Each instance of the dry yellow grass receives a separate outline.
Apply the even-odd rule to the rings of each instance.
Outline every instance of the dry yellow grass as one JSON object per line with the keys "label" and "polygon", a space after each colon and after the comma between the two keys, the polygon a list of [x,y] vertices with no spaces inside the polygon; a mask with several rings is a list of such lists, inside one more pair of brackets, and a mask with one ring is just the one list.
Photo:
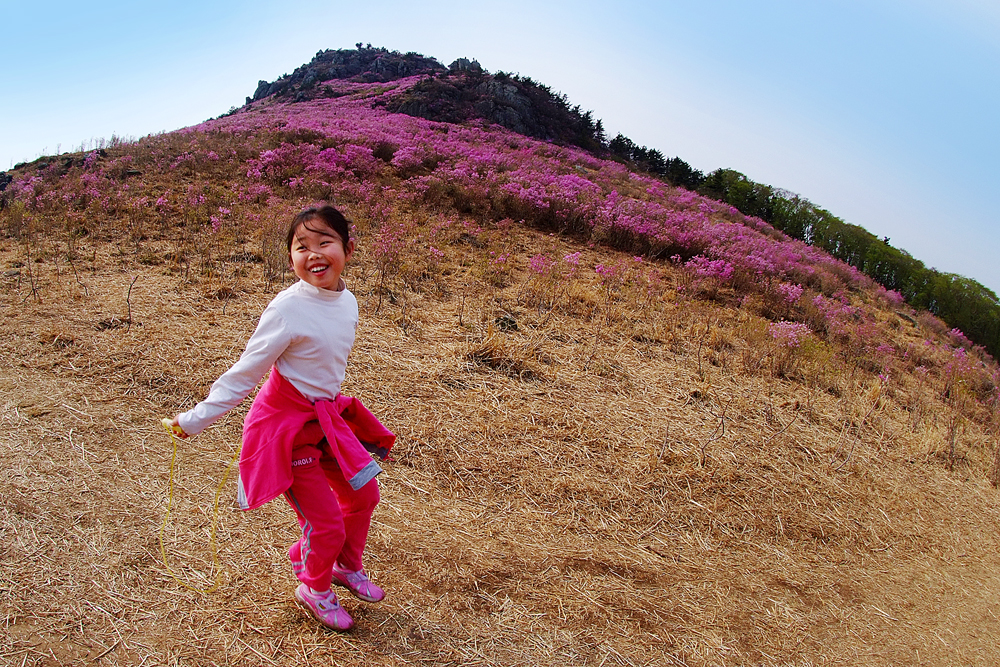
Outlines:
{"label": "dry yellow grass", "polygon": [[[49,259],[32,265],[33,294],[25,267],[3,278],[0,386],[0,624],[0,664],[467,665],[992,665],[1000,663],[995,639],[1000,605],[1000,509],[987,479],[994,443],[983,426],[964,421],[955,458],[945,448],[955,430],[933,390],[909,374],[885,389],[870,374],[841,372],[820,347],[802,357],[790,380],[776,376],[758,322],[748,311],[704,300],[664,300],[644,312],[604,301],[599,287],[582,279],[564,289],[554,310],[527,297],[524,259],[540,249],[574,250],[560,241],[526,232],[517,241],[521,267],[502,288],[476,281],[471,247],[452,245],[442,275],[377,307],[375,272],[363,251],[348,277],[362,307],[362,324],[344,385],[399,435],[369,542],[366,567],[390,595],[380,606],[345,600],[358,625],[349,635],[324,631],[296,606],[286,548],[298,535],[292,512],[278,501],[247,514],[234,509],[231,480],[219,512],[218,546],[223,574],[220,591],[205,597],[176,584],[160,560],[158,534],[166,507],[170,447],[157,419],[199,401],[212,381],[237,358],[262,309],[281,285],[267,281],[259,264],[228,262],[209,275],[171,269],[169,242],[148,243],[145,263],[107,243],[87,246],[75,268]],[[164,536],[171,565],[193,586],[209,586],[215,576],[209,546],[212,496],[236,447],[247,402],[206,433],[180,446],[174,507]],[[23,260],[23,250],[9,240],[0,252],[4,268]],[[900,319],[898,340],[923,340],[916,324]]]}

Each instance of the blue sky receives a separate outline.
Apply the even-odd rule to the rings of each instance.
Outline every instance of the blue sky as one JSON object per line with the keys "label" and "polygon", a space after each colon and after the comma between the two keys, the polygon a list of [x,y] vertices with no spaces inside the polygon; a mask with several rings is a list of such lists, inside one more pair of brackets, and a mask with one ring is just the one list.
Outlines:
{"label": "blue sky", "polygon": [[850,223],[862,226],[939,270],[962,274],[1000,292],[1000,220],[992,199],[1000,192],[1000,3],[989,0],[831,0],[549,2],[512,0],[502,5],[464,2],[352,2],[289,0],[280,4],[260,1],[1,2],[5,30],[0,53],[0,168],[113,135],[133,137],[189,126],[240,105],[261,79],[272,80],[306,62],[320,49],[350,48],[357,42],[428,55],[446,65],[458,57],[476,58],[489,71],[519,72],[547,85],[602,119],[610,137],[619,132],[707,172],[721,166],[737,169],[752,179],[798,193]]}

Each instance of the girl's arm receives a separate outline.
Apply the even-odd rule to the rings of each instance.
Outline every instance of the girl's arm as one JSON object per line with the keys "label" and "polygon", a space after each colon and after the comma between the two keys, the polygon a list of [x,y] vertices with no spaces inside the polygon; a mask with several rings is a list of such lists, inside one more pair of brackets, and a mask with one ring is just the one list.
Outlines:
{"label": "girl's arm", "polygon": [[237,405],[248,395],[291,342],[291,333],[284,320],[276,309],[270,307],[265,310],[255,331],[247,343],[246,348],[238,361],[213,384],[208,397],[192,409],[176,416],[175,420],[186,435],[196,435]]}

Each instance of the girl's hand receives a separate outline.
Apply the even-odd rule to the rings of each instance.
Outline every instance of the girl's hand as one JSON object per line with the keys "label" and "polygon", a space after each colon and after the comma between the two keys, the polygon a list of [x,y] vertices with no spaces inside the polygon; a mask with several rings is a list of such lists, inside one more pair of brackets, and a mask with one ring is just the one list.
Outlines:
{"label": "girl's hand", "polygon": [[168,419],[167,417],[162,420],[162,424],[178,437],[185,439],[189,437],[179,424],[178,416]]}

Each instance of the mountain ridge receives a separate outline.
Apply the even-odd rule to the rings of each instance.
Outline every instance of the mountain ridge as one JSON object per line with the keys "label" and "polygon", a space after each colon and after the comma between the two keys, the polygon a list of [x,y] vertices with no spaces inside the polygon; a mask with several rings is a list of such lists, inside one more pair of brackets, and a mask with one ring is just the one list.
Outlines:
{"label": "mountain ridge", "polygon": [[435,59],[411,52],[405,53],[358,44],[357,48],[321,51],[308,63],[272,82],[260,81],[253,95],[246,98],[246,105],[271,97],[283,101],[301,102],[336,95],[333,90],[320,84],[332,80],[344,80],[362,83],[389,82],[413,76],[425,76],[406,95],[385,105],[388,110],[442,122],[461,123],[479,119],[498,124],[526,136],[567,145],[573,145],[600,153],[605,150],[602,123],[593,119],[593,114],[569,105],[566,96],[553,93],[549,88],[528,78],[499,72],[492,74],[482,68],[477,61],[459,57],[446,68]]}

